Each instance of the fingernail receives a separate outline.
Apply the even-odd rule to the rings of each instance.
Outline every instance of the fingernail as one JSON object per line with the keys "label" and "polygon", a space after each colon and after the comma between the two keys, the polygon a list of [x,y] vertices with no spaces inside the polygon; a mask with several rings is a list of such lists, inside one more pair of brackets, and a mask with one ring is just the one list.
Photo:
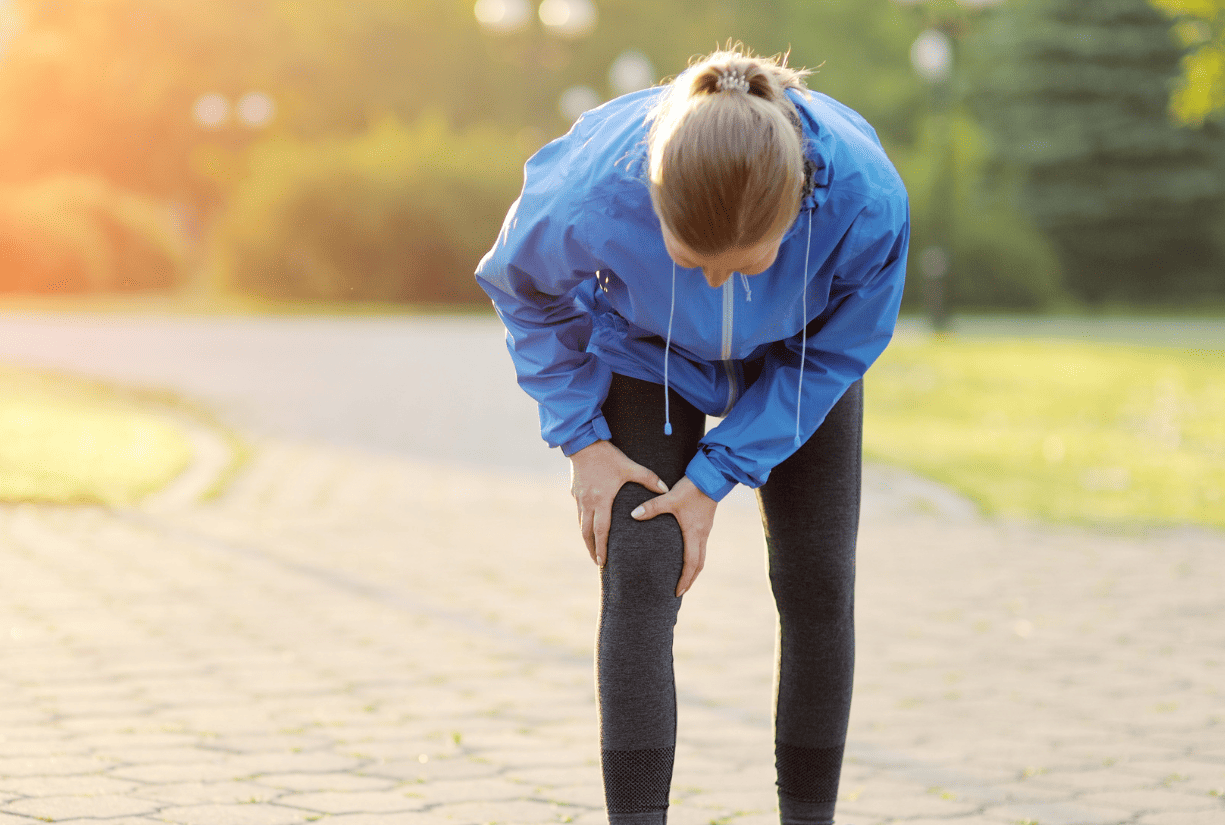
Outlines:
{"label": "fingernail", "polygon": [[670,490],[665,483],[661,480],[659,480],[657,486],[662,492],[666,493]]}
{"label": "fingernail", "polygon": [[686,589],[682,589],[677,592],[676,597],[678,598],[682,597],[687,590],[689,588],[684,588]]}
{"label": "fingernail", "polygon": [[631,517],[636,518],[640,518],[644,515],[645,511],[643,506],[639,506],[631,512]]}

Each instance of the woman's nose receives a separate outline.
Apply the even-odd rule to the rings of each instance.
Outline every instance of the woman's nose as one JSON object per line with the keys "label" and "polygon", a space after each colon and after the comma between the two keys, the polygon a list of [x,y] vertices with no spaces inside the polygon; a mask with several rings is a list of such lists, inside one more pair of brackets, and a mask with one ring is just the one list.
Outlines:
{"label": "woman's nose", "polygon": [[733,272],[721,270],[704,269],[703,271],[708,283],[713,289],[721,286],[732,276]]}

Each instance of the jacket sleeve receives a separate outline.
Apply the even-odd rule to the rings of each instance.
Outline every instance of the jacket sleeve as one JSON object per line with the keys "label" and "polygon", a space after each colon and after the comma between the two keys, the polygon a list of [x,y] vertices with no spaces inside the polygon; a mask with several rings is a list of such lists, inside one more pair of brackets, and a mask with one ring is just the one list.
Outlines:
{"label": "jacket sleeve", "polygon": [[[806,346],[800,334],[775,344],[766,355],[761,374],[721,423],[702,438],[700,450],[687,467],[686,476],[712,499],[721,500],[737,483],[756,488],[765,483],[771,470],[797,450],[800,444],[812,436],[844,392],[865,373],[891,340],[902,296],[909,239],[909,217],[905,194],[871,204],[853,221],[834,267],[831,292],[823,312],[809,323]],[[804,361],[802,396],[799,384],[801,357]]]}
{"label": "jacket sleeve", "polygon": [[574,299],[578,286],[594,277],[599,266],[579,237],[574,181],[567,181],[568,149],[564,138],[540,151],[525,167],[525,188],[507,214],[496,243],[479,264],[475,277],[492,302],[507,330],[507,345],[517,373],[519,385],[538,402],[542,437],[552,447],[560,447],[567,456],[598,440],[612,437],[600,411],[611,381],[611,370],[585,351],[591,332],[590,314]]}

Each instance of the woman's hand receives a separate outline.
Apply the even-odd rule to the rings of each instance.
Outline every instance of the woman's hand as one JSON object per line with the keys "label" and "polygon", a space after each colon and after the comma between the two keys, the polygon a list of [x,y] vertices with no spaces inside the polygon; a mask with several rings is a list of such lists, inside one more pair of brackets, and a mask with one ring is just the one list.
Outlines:
{"label": "woman's hand", "polygon": [[704,566],[707,539],[712,529],[717,503],[695,486],[687,477],[683,477],[670,492],[647,501],[630,514],[637,520],[647,520],[665,513],[671,513],[680,525],[684,544],[684,564],[675,595],[680,597],[689,589]]}
{"label": "woman's hand", "polygon": [[669,491],[665,483],[651,470],[631,460],[609,441],[598,441],[570,456],[572,473],[572,494],[575,498],[582,535],[593,560],[600,568],[605,564],[612,504],[621,487],[628,482],[636,482],[650,490]]}

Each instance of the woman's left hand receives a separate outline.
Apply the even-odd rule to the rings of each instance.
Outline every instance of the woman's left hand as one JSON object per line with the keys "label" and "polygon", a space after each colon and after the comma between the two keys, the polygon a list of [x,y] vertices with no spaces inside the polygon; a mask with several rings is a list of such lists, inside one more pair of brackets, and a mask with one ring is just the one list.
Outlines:
{"label": "woman's left hand", "polygon": [[650,499],[632,512],[631,516],[637,520],[648,520],[665,513],[671,513],[680,525],[684,547],[684,564],[675,595],[679,598],[692,586],[693,582],[704,567],[707,539],[712,528],[717,503],[695,486],[687,477],[683,477],[668,493]]}

